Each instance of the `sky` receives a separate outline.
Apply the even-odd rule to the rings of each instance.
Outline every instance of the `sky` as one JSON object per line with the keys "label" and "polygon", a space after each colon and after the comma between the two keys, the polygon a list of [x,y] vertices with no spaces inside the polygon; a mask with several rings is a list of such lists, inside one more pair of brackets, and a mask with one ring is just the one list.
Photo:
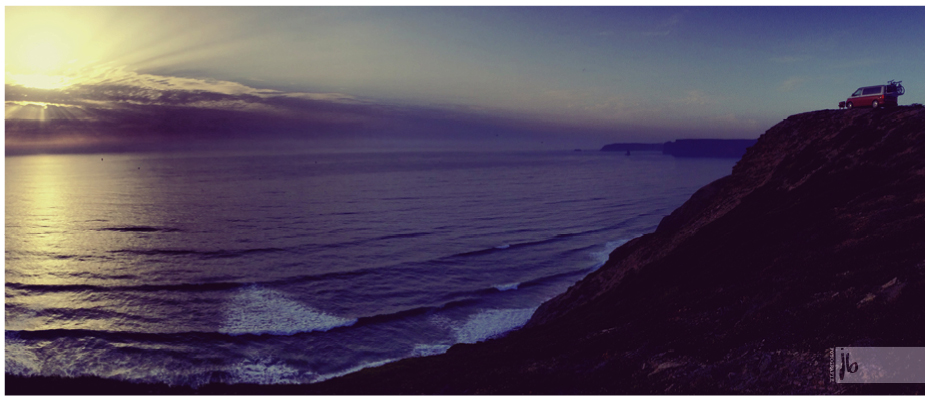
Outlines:
{"label": "sky", "polygon": [[859,87],[900,79],[907,90],[899,104],[924,103],[924,7],[196,7],[9,7],[5,7],[5,145],[7,154],[225,149],[264,150],[523,150],[594,149],[615,142],[662,142],[683,138],[755,138],[791,114],[833,108]]}

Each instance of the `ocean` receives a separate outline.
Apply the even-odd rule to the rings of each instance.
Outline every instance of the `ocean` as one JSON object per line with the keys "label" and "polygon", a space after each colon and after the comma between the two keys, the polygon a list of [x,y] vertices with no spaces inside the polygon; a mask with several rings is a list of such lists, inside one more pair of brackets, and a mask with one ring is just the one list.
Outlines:
{"label": "ocean", "polygon": [[737,159],[685,159],[651,153],[567,152],[521,152],[338,153],[278,155],[180,155],[160,154],[7,156],[6,160],[5,363],[8,375],[85,376],[196,387],[208,383],[312,383],[403,358],[444,353],[452,344],[477,342],[500,335],[523,325],[542,302],[560,293],[606,261],[609,253],[626,241],[648,232],[700,187],[729,173]]}

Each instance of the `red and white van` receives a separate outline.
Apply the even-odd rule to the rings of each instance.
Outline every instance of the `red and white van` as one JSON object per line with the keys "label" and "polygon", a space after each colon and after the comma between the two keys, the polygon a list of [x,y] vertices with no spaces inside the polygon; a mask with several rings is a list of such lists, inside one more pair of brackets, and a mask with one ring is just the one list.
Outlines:
{"label": "red and white van", "polygon": [[894,85],[877,85],[858,88],[846,101],[846,108],[861,107],[870,107],[877,108],[883,106],[885,107],[898,105],[897,100],[899,93],[898,87]]}

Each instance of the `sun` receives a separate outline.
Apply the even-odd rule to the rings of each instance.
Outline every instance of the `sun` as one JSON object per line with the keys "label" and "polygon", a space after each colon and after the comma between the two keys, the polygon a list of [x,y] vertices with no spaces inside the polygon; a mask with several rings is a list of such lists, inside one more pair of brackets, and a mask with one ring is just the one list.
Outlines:
{"label": "sun", "polygon": [[20,33],[14,38],[8,38],[6,53],[8,72],[12,67],[17,73],[36,74],[53,74],[60,73],[66,67],[68,60],[74,58],[75,48],[69,41],[68,35],[61,30],[51,30],[37,29]]}
{"label": "sun", "polygon": [[38,33],[33,37],[28,39],[28,44],[23,51],[21,63],[36,73],[49,72],[59,69],[65,64],[65,48],[63,39],[54,33]]}
{"label": "sun", "polygon": [[20,85],[32,88],[49,89],[63,88],[73,84],[76,65],[75,61],[87,58],[87,50],[95,48],[88,45],[88,31],[93,24],[78,25],[73,19],[68,19],[65,10],[56,8],[28,7],[15,7],[6,9],[5,60],[6,83]]}
{"label": "sun", "polygon": [[60,74],[67,68],[65,42],[53,33],[39,33],[33,37],[29,38],[25,45],[20,47],[16,60],[22,73],[16,73],[6,72],[7,83],[33,88],[44,89],[54,89],[68,87],[73,80],[67,76]]}

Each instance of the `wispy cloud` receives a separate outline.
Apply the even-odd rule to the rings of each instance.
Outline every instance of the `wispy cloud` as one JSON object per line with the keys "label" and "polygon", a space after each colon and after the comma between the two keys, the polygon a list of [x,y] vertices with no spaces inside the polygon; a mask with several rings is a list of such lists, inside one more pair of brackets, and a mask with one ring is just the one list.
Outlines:
{"label": "wispy cloud", "polygon": [[10,115],[10,106],[25,102],[56,104],[65,107],[77,107],[113,110],[146,106],[179,107],[239,111],[262,111],[270,113],[284,113],[325,103],[362,105],[366,103],[346,94],[289,92],[254,88],[238,83],[228,81],[139,74],[115,68],[94,71],[78,80],[72,80],[77,84],[55,89],[41,89],[28,86],[28,82],[20,84],[13,78],[13,84],[6,84],[7,119],[17,119],[21,117]]}
{"label": "wispy cloud", "polygon": [[762,130],[761,124],[758,120],[750,118],[742,118],[733,113],[728,113],[726,114],[709,116],[706,120],[711,126],[722,128],[722,130],[730,130],[748,133],[751,133]]}
{"label": "wispy cloud", "polygon": [[663,20],[651,29],[639,32],[644,36],[649,37],[669,36],[679,24],[683,16],[682,12],[670,16]]}
{"label": "wispy cloud", "polygon": [[802,77],[794,76],[783,81],[779,87],[779,91],[786,92],[793,91],[799,88],[803,84],[805,83],[806,79]]}
{"label": "wispy cloud", "polygon": [[673,100],[674,103],[679,104],[683,104],[691,106],[705,106],[714,105],[718,104],[718,101],[701,91],[697,90],[693,90],[686,92],[685,96]]}

